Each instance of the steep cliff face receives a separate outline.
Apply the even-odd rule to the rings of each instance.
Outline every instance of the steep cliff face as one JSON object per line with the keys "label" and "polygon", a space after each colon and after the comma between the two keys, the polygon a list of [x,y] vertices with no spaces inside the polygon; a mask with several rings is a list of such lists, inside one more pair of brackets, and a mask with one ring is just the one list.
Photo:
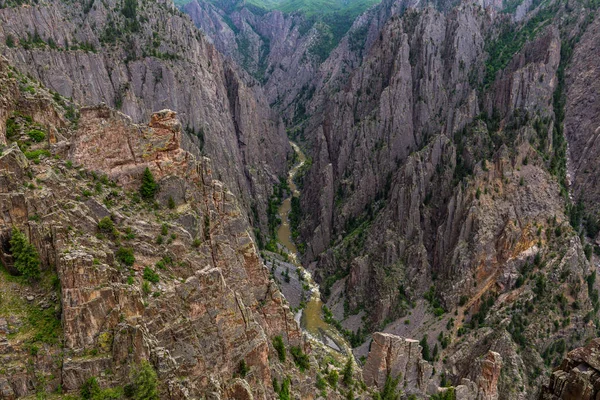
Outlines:
{"label": "steep cliff face", "polygon": [[[486,389],[482,398],[514,399],[535,396],[542,380],[539,372],[556,362],[557,355],[595,335],[598,304],[594,270],[590,264],[592,246],[586,244],[587,220],[567,196],[566,143],[561,126],[568,121],[569,89],[565,89],[565,72],[590,52],[584,32],[592,32],[598,18],[580,3],[567,8],[562,2],[553,2],[528,12],[524,19],[495,11],[501,4],[474,5],[464,4],[439,10],[427,7],[391,14],[358,66],[345,75],[335,72],[344,42],[320,68],[329,68],[336,80],[324,81],[315,93],[311,117],[304,132],[313,166],[304,178],[302,238],[307,242],[304,257],[319,278],[329,307],[346,328],[370,332],[381,329],[399,336],[420,339],[427,334],[430,350],[436,345],[434,364],[457,389],[463,380],[477,381],[471,374],[475,360],[484,359],[491,350],[502,358],[502,375],[495,378],[497,390]],[[357,348],[357,354],[366,354],[366,345]],[[432,377],[434,386],[441,383],[440,377]]]}
{"label": "steep cliff face", "polygon": [[597,202],[599,186],[597,178],[593,172],[597,161],[597,140],[599,126],[598,113],[599,103],[597,97],[597,88],[600,71],[597,64],[593,62],[591,56],[599,44],[600,36],[600,21],[595,17],[590,25],[581,36],[580,40],[573,50],[573,58],[565,74],[566,102],[565,107],[565,133],[569,142],[570,172],[573,185],[573,192],[578,200],[582,201],[588,211],[593,214],[592,218],[597,219],[599,210]]}
{"label": "steep cliff face", "polygon": [[[219,396],[223,398],[274,398],[272,380],[295,376],[292,391],[309,394],[313,385],[311,377],[297,374],[291,360],[281,363],[271,341],[275,336],[282,336],[285,346],[296,345],[310,352],[293,317],[257,252],[250,228],[233,194],[214,175],[210,159],[198,159],[181,148],[182,130],[174,112],[166,110],[153,114],[149,124],[134,124],[128,116],[103,105],[79,109],[60,95],[47,92],[41,85],[8,67],[5,60],[0,60],[0,79],[2,150],[0,157],[1,206],[4,216],[0,224],[1,258],[0,356],[3,366],[0,387],[2,398],[11,399],[35,394],[76,392],[94,376],[102,388],[111,387],[119,394],[135,375],[136,366],[148,359],[158,376],[160,398],[180,399]],[[16,227],[23,232],[40,256],[41,279],[30,281],[15,275],[15,247],[9,243]],[[155,205],[140,198],[138,191],[146,168],[152,172],[159,186]]]}
{"label": "steep cliff face", "polygon": [[241,201],[243,210],[255,209],[262,229],[266,229],[266,205],[274,183],[285,174],[286,156],[289,148],[281,121],[270,109],[261,89],[254,80],[228,63],[189,21],[168,2],[68,2],[58,1],[0,9],[0,41],[4,53],[20,70],[31,75],[62,95],[87,105],[94,105],[103,102],[122,111],[136,122],[146,121],[152,112],[167,108],[177,111],[186,132],[183,142],[186,149],[197,155],[206,154],[214,160],[215,173]]}
{"label": "steep cliff face", "polygon": [[285,14],[280,11],[268,11],[241,4],[226,4],[220,8],[210,2],[194,0],[184,6],[183,10],[191,17],[194,22],[213,42],[218,50],[230,57],[262,83],[269,103],[284,116],[290,124],[304,117],[304,106],[314,91],[313,81],[319,64],[326,55],[322,54],[326,42],[333,40],[325,27],[299,13]]}
{"label": "steep cliff face", "polygon": [[543,387],[539,398],[541,400],[550,400],[561,399],[563,400],[580,399],[584,400],[597,398],[599,392],[600,364],[600,339],[595,339],[582,348],[578,348],[568,353],[566,357],[562,362],[559,367],[554,370],[551,376],[549,384]]}

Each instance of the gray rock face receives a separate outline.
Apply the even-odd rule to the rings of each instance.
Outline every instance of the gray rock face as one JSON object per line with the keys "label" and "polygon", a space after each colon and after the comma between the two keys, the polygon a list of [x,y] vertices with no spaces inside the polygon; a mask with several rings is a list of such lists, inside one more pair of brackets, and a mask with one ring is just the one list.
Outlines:
{"label": "gray rock face", "polygon": [[566,72],[565,80],[566,96],[564,129],[569,145],[569,154],[570,158],[569,171],[574,193],[577,199],[581,199],[585,205],[586,209],[597,215],[600,211],[597,200],[600,193],[600,183],[595,172],[598,160],[598,143],[597,138],[600,133],[600,101],[598,97],[600,68],[593,59],[593,55],[600,45],[600,21],[597,17],[586,30],[577,46],[575,47],[573,57]]}
{"label": "gray rock face", "polygon": [[407,339],[388,334],[380,333],[375,333],[367,361],[363,370],[363,377],[367,385],[372,386],[376,386],[380,389],[382,389],[388,376],[394,379],[399,376],[402,377],[398,385],[404,388],[407,393],[424,393],[426,389],[433,370],[431,365],[421,357],[421,347],[417,340]]}
{"label": "gray rock face", "polygon": [[542,388],[539,398],[541,400],[572,400],[579,399],[584,400],[597,398],[599,393],[600,377],[600,339],[595,339],[582,348],[578,348],[568,353],[558,368],[553,371],[548,385]]}
{"label": "gray rock face", "polygon": [[[209,158],[198,159],[180,148],[182,132],[175,111],[165,110],[153,114],[148,124],[133,124],[129,117],[103,105],[79,110],[77,123],[68,121],[69,109],[64,98],[56,97],[30,79],[14,74],[2,57],[0,61],[0,88],[18,88],[14,91],[2,91],[0,104],[11,104],[13,108],[1,112],[11,117],[10,136],[2,138],[12,144],[0,153],[0,207],[3,211],[0,232],[2,265],[9,265],[10,250],[6,245],[14,226],[22,230],[39,254],[42,276],[40,283],[12,279],[4,272],[0,277],[3,306],[0,312],[0,360],[4,367],[0,382],[0,396],[10,399],[33,396],[35,391],[77,393],[86,380],[94,376],[103,388],[128,384],[133,368],[143,360],[149,361],[158,375],[159,398],[184,399],[212,397],[274,399],[272,379],[296,375],[294,366],[280,363],[272,344],[272,336],[282,336],[287,346],[297,345],[311,352],[293,316],[259,256],[250,227],[232,192],[213,176]],[[151,169],[160,185],[174,196],[176,210],[140,202],[134,194],[145,168]],[[64,143],[51,143],[49,138],[38,143],[30,143],[25,155],[13,140],[20,140],[33,125],[47,132],[60,127]],[[305,396],[315,384],[309,376],[294,386],[294,392]],[[200,234],[181,222],[179,211],[201,222]],[[114,229],[102,231],[97,224],[105,212],[109,208]],[[237,377],[242,359],[248,368],[244,378]],[[118,255],[127,247],[134,255],[126,261]],[[33,160],[29,151],[39,151],[43,154]],[[69,151],[64,158],[57,155],[65,146]],[[154,271],[155,277],[148,280],[148,269]],[[33,95],[26,87],[36,87]],[[7,132],[4,119],[0,125]]]}
{"label": "gray rock face", "polygon": [[[301,229],[307,248],[304,258],[312,267],[332,308],[338,307],[340,319],[366,310],[368,322],[362,327],[370,331],[386,328],[386,332],[418,338],[430,333],[450,337],[453,344],[440,353],[447,363],[437,365],[468,398],[514,399],[535,396],[543,378],[534,372],[524,373],[524,368],[545,369],[540,355],[561,339],[578,346],[582,337],[594,335],[588,324],[595,296],[593,290],[579,290],[581,283],[593,271],[583,252],[584,243],[570,226],[560,172],[562,144],[555,137],[558,119],[555,96],[560,87],[560,68],[568,62],[561,50],[566,35],[577,35],[578,24],[560,25],[563,8],[552,7],[552,19],[542,25],[497,69],[497,60],[487,60],[495,45],[507,50],[505,39],[497,39],[511,18],[475,5],[463,4],[441,11],[426,6],[395,14],[390,3],[387,19],[361,60],[356,58],[349,72],[342,73],[342,60],[350,58],[347,37],[320,68],[329,79],[318,81],[305,134],[313,164],[306,178],[301,205],[306,216]],[[587,304],[563,333],[548,325],[553,318],[563,318],[553,312],[553,296],[563,296],[566,286],[572,286],[578,303]],[[477,377],[470,374],[477,360],[483,360],[480,370],[489,375],[502,363],[503,373],[486,389],[477,388]],[[522,322],[517,315],[523,304],[529,304],[529,322]],[[497,336],[487,336],[484,345],[481,324],[492,327]],[[524,276],[533,264],[544,266],[536,270],[535,282]],[[586,11],[573,10],[572,21],[577,21]],[[546,282],[553,282],[541,296],[537,288]],[[589,49],[585,36],[577,46]],[[592,65],[589,56],[580,73]],[[530,344],[541,351],[523,351]],[[485,362],[489,351],[499,355]],[[570,337],[578,328],[587,333]],[[593,81],[586,90],[593,91]]]}
{"label": "gray rock face", "polygon": [[320,34],[312,22],[299,14],[286,15],[279,11],[259,12],[252,8],[237,6],[231,10],[226,7],[220,8],[207,1],[195,0],[185,5],[184,10],[194,22],[212,41],[218,50],[232,58],[241,66],[262,82],[267,100],[289,121],[305,118],[297,104],[306,102],[310,95],[312,84],[320,61],[312,49]]}
{"label": "gray rock face", "polygon": [[[252,79],[236,69],[219,54],[186,17],[167,4],[153,3],[137,6],[136,19],[127,18],[121,11],[120,3],[113,1],[97,3],[87,10],[79,1],[72,4],[58,1],[48,3],[0,10],[0,43],[4,44],[9,34],[17,41],[14,48],[3,47],[3,52],[17,68],[41,81],[50,88],[85,105],[95,105],[102,102],[121,110],[136,122],[146,121],[151,113],[166,108],[176,110],[188,134],[184,141],[185,148],[197,155],[203,153],[214,159],[215,174],[239,197],[243,207],[248,213],[252,205],[256,209],[262,228],[266,229],[266,204],[274,183],[285,173],[288,145],[281,120],[270,109],[261,89]],[[28,40],[34,37],[40,39],[32,46]]]}

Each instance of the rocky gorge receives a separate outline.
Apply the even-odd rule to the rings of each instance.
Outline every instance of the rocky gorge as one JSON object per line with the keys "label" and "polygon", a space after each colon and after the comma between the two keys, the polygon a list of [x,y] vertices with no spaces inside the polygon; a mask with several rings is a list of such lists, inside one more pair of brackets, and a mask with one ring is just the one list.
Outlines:
{"label": "rocky gorge", "polygon": [[599,284],[595,276],[600,252],[595,170],[597,46],[600,22],[596,0],[422,2],[407,0],[386,0],[354,16],[339,34],[329,18],[264,8],[253,3],[193,1],[186,4],[145,0],[51,1],[0,0],[0,202],[3,217],[0,221],[0,398],[278,399],[594,399],[598,392]]}

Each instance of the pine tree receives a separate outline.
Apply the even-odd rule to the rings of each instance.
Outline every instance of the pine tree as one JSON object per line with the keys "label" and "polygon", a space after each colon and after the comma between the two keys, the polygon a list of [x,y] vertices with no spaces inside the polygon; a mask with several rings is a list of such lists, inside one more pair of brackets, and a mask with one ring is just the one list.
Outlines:
{"label": "pine tree", "polygon": [[438,344],[436,343],[433,350],[432,355],[432,360],[435,361],[438,355],[439,351]]}
{"label": "pine tree", "polygon": [[422,353],[423,359],[428,360],[426,361],[431,361],[430,351],[427,339],[427,335],[426,334],[420,342],[421,347],[422,345]]}
{"label": "pine tree", "polygon": [[30,244],[27,238],[20,230],[13,226],[12,235],[10,241],[11,251],[13,256],[15,268],[26,278],[31,280],[39,278],[40,274],[40,262],[38,253],[34,246]]}
{"label": "pine tree", "polygon": [[135,372],[133,382],[134,388],[134,400],[159,400],[158,389],[158,380],[156,372],[149,362],[143,361],[139,368]]}
{"label": "pine tree", "polygon": [[158,184],[157,184],[153,175],[149,168],[147,167],[144,172],[142,179],[142,184],[140,190],[141,197],[147,200],[152,200],[154,197],[158,189]]}
{"label": "pine tree", "polygon": [[343,375],[343,381],[346,386],[349,386],[353,384],[353,364],[352,357],[350,356],[347,361],[345,365],[342,373]]}

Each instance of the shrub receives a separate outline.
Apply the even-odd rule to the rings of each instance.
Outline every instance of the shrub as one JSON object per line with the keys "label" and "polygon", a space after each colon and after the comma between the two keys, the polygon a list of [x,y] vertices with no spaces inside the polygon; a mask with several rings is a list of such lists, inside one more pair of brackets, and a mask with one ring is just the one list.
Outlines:
{"label": "shrub", "polygon": [[140,191],[141,196],[146,200],[152,200],[154,197],[158,189],[158,186],[152,173],[147,166],[142,177],[142,182],[141,186]]}
{"label": "shrub", "polygon": [[238,370],[241,377],[243,378],[247,375],[248,369],[248,367],[244,359],[242,359],[239,364]]}
{"label": "shrub", "polygon": [[48,150],[44,149],[40,149],[36,150],[23,152],[27,159],[34,161],[35,162],[39,162],[40,158],[40,156],[50,157],[52,155],[51,154]]}
{"label": "shrub", "polygon": [[292,346],[290,350],[291,353],[295,363],[302,373],[303,372],[310,368],[309,358],[307,354],[305,354],[299,346]]}
{"label": "shrub", "polygon": [[13,226],[12,235],[10,241],[11,250],[14,260],[14,265],[18,272],[26,278],[31,280],[39,278],[40,274],[40,262],[38,253],[34,246],[30,244],[27,238],[20,230]]}
{"label": "shrub", "polygon": [[275,336],[273,339],[273,345],[278,354],[279,361],[283,363],[284,362],[286,361],[286,353],[285,346],[283,341],[282,336]]}
{"label": "shrub", "polygon": [[135,255],[134,257],[133,249],[129,248],[121,247],[117,250],[116,255],[117,259],[122,263],[127,266],[132,266],[135,262]]}
{"label": "shrub", "polygon": [[131,397],[135,400],[159,400],[158,389],[158,380],[156,372],[149,362],[143,361],[140,366],[134,369],[132,376],[132,382],[131,387],[127,389],[132,395]]}
{"label": "shrub", "polygon": [[10,48],[14,48],[15,46],[15,40],[13,36],[9,34],[9,35],[6,36],[6,46]]}
{"label": "shrub", "polygon": [[46,136],[44,132],[38,129],[31,129],[30,131],[29,129],[28,135],[32,140],[38,143],[43,141],[44,140]]}
{"label": "shrub", "polygon": [[280,400],[289,400],[291,399],[291,395],[290,391],[291,381],[289,377],[286,377],[282,382],[281,386],[278,391],[277,389],[276,392],[278,393],[279,397]]}
{"label": "shrub", "polygon": [[148,281],[144,281],[142,285],[142,290],[145,295],[146,295],[150,294],[151,290],[150,285]]}
{"label": "shrub", "polygon": [[80,394],[81,398],[85,400],[89,400],[95,398],[99,394],[101,390],[96,378],[92,377],[86,380],[83,384],[80,389]]}
{"label": "shrub", "polygon": [[331,370],[327,376],[327,380],[329,384],[332,388],[336,388],[338,383],[339,377],[339,375],[337,371],[335,370]]}
{"label": "shrub", "polygon": [[430,350],[429,348],[427,335],[425,335],[422,339],[419,344],[421,345],[422,349],[422,353],[423,359],[428,360],[426,361],[431,361]]}
{"label": "shrub", "polygon": [[114,224],[112,220],[109,216],[107,216],[103,218],[98,222],[98,227],[101,232],[108,233],[112,233],[114,229]]}
{"label": "shrub", "polygon": [[350,356],[347,361],[342,372],[343,377],[343,381],[346,386],[350,386],[354,383],[353,376],[353,363],[352,356]]}
{"label": "shrub", "polygon": [[316,385],[317,389],[322,390],[326,388],[326,382],[323,378],[320,373],[317,373],[316,378]]}
{"label": "shrub", "polygon": [[400,376],[394,379],[388,375],[383,389],[381,392],[375,394],[373,398],[375,400],[399,400],[401,394],[397,391],[397,387],[400,379]]}
{"label": "shrub", "polygon": [[168,208],[171,209],[175,209],[176,205],[174,200],[172,196],[170,196],[168,200]]}
{"label": "shrub", "polygon": [[149,267],[147,265],[144,269],[143,274],[143,278],[153,283],[158,283],[160,278],[158,274]]}

